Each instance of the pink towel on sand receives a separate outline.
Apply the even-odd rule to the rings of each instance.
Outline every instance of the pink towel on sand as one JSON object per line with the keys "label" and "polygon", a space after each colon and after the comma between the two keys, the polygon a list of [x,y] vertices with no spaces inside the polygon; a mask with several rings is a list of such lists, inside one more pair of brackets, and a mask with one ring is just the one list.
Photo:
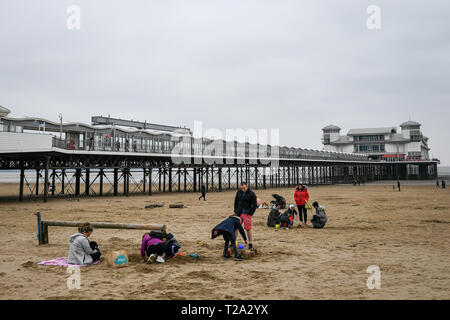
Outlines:
{"label": "pink towel on sand", "polygon": [[[43,261],[38,263],[39,265],[54,266],[60,266],[64,267],[75,266],[82,267],[87,265],[76,265],[70,264],[68,263],[66,258],[64,257],[59,257],[61,258],[57,258],[50,260]],[[95,265],[97,264],[101,261],[96,261],[92,264]]]}

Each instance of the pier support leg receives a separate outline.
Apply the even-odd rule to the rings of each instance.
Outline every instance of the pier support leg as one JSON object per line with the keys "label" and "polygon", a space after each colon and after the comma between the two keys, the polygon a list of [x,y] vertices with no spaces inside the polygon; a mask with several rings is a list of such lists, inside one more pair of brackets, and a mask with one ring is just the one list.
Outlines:
{"label": "pier support leg", "polygon": [[172,192],[172,169],[173,168],[169,167],[168,172],[169,188],[168,188],[169,190],[167,191]]}
{"label": "pier support leg", "polygon": [[90,190],[90,169],[87,168],[85,172],[85,195],[88,196],[89,196]]}
{"label": "pier support leg", "polygon": [[75,196],[79,196],[80,194],[80,187],[81,173],[81,169],[76,169],[75,176]]}
{"label": "pier support leg", "polygon": [[114,187],[114,196],[117,196],[118,194],[118,169],[116,168],[114,168],[114,179],[113,177],[114,181],[113,180]]}
{"label": "pier support leg", "polygon": [[268,168],[263,168],[263,177],[262,175],[263,181],[263,189],[266,189],[266,169]]}
{"label": "pier support leg", "polygon": [[187,192],[187,168],[184,168],[184,192]]}
{"label": "pier support leg", "polygon": [[100,186],[98,187],[100,188],[99,191],[100,196],[103,196],[103,184],[104,174],[104,170],[102,167],[100,170],[99,177],[100,181],[99,179]]}
{"label": "pier support leg", "polygon": [[197,170],[194,166],[193,171],[193,191],[196,192],[197,192]]}
{"label": "pier support leg", "polygon": [[161,167],[159,168],[158,169],[158,176],[159,182],[158,187],[158,191],[161,192],[161,177],[162,171]]}
{"label": "pier support leg", "polygon": [[35,191],[35,195],[38,196],[39,196],[39,188],[40,174],[40,170],[36,170],[36,178]]}
{"label": "pier support leg", "polygon": [[164,166],[163,173],[163,192],[166,192],[166,176],[167,170]]}
{"label": "pier support leg", "polygon": [[145,195],[146,191],[146,184],[147,176],[146,178],[147,174],[147,169],[145,168],[143,168],[143,192]]}
{"label": "pier support leg", "polygon": [[44,202],[46,202],[48,201],[48,197],[49,181],[49,162],[47,158],[45,165],[44,178]]}
{"label": "pier support leg", "polygon": [[25,171],[23,167],[21,168],[20,177],[20,184],[19,197],[19,201],[22,202],[23,200],[24,191],[24,187]]}
{"label": "pier support leg", "polygon": [[152,193],[152,185],[153,187],[152,179],[152,175],[153,169],[154,168],[150,167],[148,173],[148,177],[149,181],[148,185],[149,185],[148,189],[148,193],[151,197]]}
{"label": "pier support leg", "polygon": [[65,169],[62,169],[61,176],[61,194],[64,195],[65,193],[65,180],[66,174]]}
{"label": "pier support leg", "polygon": [[56,195],[55,194],[56,184],[56,171],[54,168],[52,171],[52,196]]}

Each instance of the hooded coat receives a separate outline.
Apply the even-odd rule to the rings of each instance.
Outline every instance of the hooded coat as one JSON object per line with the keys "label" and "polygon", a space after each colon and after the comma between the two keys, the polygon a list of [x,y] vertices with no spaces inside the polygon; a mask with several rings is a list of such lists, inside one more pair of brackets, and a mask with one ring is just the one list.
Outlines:
{"label": "hooded coat", "polygon": [[267,226],[270,227],[275,227],[275,225],[280,223],[280,213],[278,209],[277,208],[273,208],[270,212],[268,216],[267,222]]}
{"label": "hooded coat", "polygon": [[99,251],[91,249],[89,240],[88,240],[87,236],[81,233],[77,233],[70,236],[69,241],[70,243],[68,259],[67,260],[69,264],[79,265],[83,265],[92,264],[93,262],[91,255],[96,253]]}
{"label": "hooded coat", "polygon": [[309,199],[309,193],[306,187],[304,187],[301,189],[296,188],[294,195],[294,199],[297,205],[301,205],[303,206]]}
{"label": "hooded coat", "polygon": [[240,230],[239,231],[245,241],[247,241],[247,238],[241,224],[240,218],[238,216],[234,216],[228,218],[213,228],[212,233],[212,239],[213,239],[221,235],[225,232],[229,233],[234,241],[236,240],[236,230]]}
{"label": "hooded coat", "polygon": [[327,217],[325,209],[326,208],[322,206],[318,206],[320,207],[316,208],[316,212],[312,219],[313,227],[318,228],[323,228],[325,225],[327,221]]}

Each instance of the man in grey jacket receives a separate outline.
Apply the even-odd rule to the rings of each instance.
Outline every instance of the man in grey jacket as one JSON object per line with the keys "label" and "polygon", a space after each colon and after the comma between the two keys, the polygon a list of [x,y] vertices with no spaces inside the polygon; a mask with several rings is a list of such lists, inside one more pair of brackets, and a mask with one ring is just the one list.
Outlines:
{"label": "man in grey jacket", "polygon": [[314,209],[315,207],[316,212],[311,221],[313,225],[314,228],[323,228],[325,225],[327,221],[327,217],[325,209],[325,207],[319,205],[318,202],[314,202],[313,205]]}
{"label": "man in grey jacket", "polygon": [[93,229],[89,223],[85,223],[84,225],[79,228],[79,232],[70,236],[70,243],[68,259],[67,259],[69,264],[84,265],[91,264],[96,261],[100,258],[101,254],[95,242],[91,242],[87,239],[92,233]]}

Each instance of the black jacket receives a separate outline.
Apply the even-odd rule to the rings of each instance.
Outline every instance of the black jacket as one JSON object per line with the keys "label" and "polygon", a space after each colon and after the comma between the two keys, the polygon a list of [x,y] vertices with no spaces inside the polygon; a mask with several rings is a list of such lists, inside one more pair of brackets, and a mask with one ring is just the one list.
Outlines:
{"label": "black jacket", "polygon": [[237,217],[230,217],[223,221],[212,230],[212,239],[213,239],[221,235],[225,232],[229,233],[234,241],[235,241],[235,236],[236,230],[240,230],[239,231],[245,241],[247,241],[247,238],[241,224],[240,218],[236,216]]}
{"label": "black jacket", "polygon": [[240,216],[242,212],[242,210],[247,210],[246,214],[252,215],[254,214],[257,207],[257,198],[255,193],[249,189],[245,193],[241,190],[238,190],[236,194],[234,205],[234,211],[236,215]]}
{"label": "black jacket", "polygon": [[274,208],[270,211],[270,212],[268,216],[267,225],[269,227],[275,227],[275,225],[280,223],[280,213],[278,209]]}

